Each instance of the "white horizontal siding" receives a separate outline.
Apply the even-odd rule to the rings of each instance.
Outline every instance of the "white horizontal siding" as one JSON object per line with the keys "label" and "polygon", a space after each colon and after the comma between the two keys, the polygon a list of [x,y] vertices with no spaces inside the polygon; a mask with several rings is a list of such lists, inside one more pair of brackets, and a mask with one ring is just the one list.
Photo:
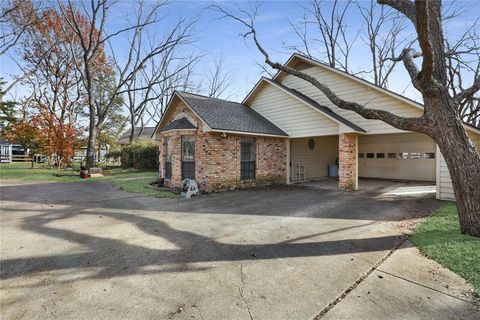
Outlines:
{"label": "white horizontal siding", "polygon": [[250,106],[256,111],[283,130],[293,138],[328,135],[338,134],[338,124],[334,121],[324,116],[319,112],[308,106],[304,103],[294,98],[288,94],[268,83],[263,83],[261,89],[255,97],[250,101]]}
{"label": "white horizontal siding", "polygon": [[309,142],[310,138],[290,139],[291,171],[291,181],[297,181],[297,174],[298,170],[296,166],[300,165],[305,166],[306,172],[306,179],[312,179],[326,177],[328,176],[328,165],[334,165],[338,155],[338,136],[326,136],[322,137],[317,137],[313,138],[315,145],[313,149],[309,149]]}
{"label": "white horizontal siding", "polygon": [[[455,197],[451,178],[448,167],[442,154],[438,150],[439,156],[439,160],[436,164],[440,167],[437,170],[437,198],[443,200],[450,200],[454,201]],[[480,153],[480,134],[475,133],[468,131],[469,136],[472,140],[478,152]]]}
{"label": "white horizontal siding", "polygon": [[[371,108],[386,110],[400,116],[411,117],[417,117],[422,115],[423,111],[417,108],[368,86],[333,72],[329,70],[318,67],[313,67],[302,71],[311,75],[328,86],[340,97],[349,101],[357,102]],[[355,112],[341,109],[332,104],[321,91],[306,81],[291,75],[285,75],[277,80],[289,87],[295,89],[301,92],[319,103],[328,107],[338,114],[363,128],[368,132],[374,134],[403,132],[381,121],[365,119]]]}

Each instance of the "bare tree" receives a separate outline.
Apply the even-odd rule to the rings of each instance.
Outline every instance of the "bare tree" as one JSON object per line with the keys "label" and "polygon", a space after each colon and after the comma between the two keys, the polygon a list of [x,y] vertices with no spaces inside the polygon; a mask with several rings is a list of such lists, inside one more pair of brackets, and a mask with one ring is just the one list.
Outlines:
{"label": "bare tree", "polygon": [[[227,71],[223,62],[223,57],[218,57],[220,58],[215,59],[213,69],[210,70],[206,78],[207,82],[207,86],[206,90],[209,97],[218,98],[223,95],[225,95],[231,86],[233,82],[231,74],[228,69]],[[224,98],[228,98],[228,94],[227,96]]]}
{"label": "bare tree", "polygon": [[[175,91],[179,91],[200,92],[200,87],[193,79],[195,65],[200,60],[197,60],[191,64],[181,72],[173,72],[172,76],[168,77],[157,85],[152,88],[158,98],[152,101],[146,109],[146,112],[153,121],[159,121],[164,114],[167,105]],[[193,56],[189,60],[194,61]]]}
{"label": "bare tree", "polygon": [[[21,39],[24,33],[32,24],[34,22],[37,8],[29,1],[9,0],[1,0],[0,19],[0,24],[1,28],[0,39],[0,56],[6,53],[11,49],[16,46]],[[22,20],[18,20],[13,24],[11,24],[13,17],[22,15]]]}
{"label": "bare tree", "polygon": [[[13,76],[6,87],[2,91],[6,93],[30,76],[34,75],[40,65],[30,66],[28,70],[20,66],[19,62],[23,57],[15,50],[23,46],[29,37],[29,33],[36,28],[35,24],[41,23],[38,18],[39,11],[45,12],[49,7],[44,5],[42,1],[37,1],[33,2],[29,0],[2,0],[0,12],[0,56],[9,57],[11,61],[19,66],[20,73]],[[43,61],[45,55],[49,54],[49,51],[57,45],[56,39],[51,38],[48,43],[44,44],[43,53],[44,56],[38,57],[37,62]]]}
{"label": "bare tree", "polygon": [[371,0],[366,6],[356,3],[366,27],[362,37],[363,42],[368,46],[370,53],[371,69],[365,71],[365,74],[372,78],[372,82],[377,85],[383,87],[388,87],[388,79],[397,63],[399,61],[391,58],[397,57],[399,49],[405,47],[408,36],[400,41],[399,36],[405,28],[405,19],[395,11],[387,7],[379,5],[373,0]]}
{"label": "bare tree", "polygon": [[[304,10],[303,19],[300,24],[290,22],[291,27],[301,42],[301,46],[287,46],[287,48],[292,49],[306,56],[320,60],[332,67],[340,69],[347,72],[351,72],[349,65],[349,57],[354,43],[358,35],[358,31],[352,35],[348,33],[346,21],[347,15],[352,6],[352,0],[342,1],[335,0],[330,2],[319,0],[310,0],[307,5],[300,5]],[[313,48],[320,46],[319,52]],[[310,36],[311,32],[314,35]]]}
{"label": "bare tree", "polygon": [[[448,89],[451,95],[456,96],[459,92],[464,91],[468,82],[464,77],[480,73],[480,18],[477,18],[473,24],[464,32],[453,45],[445,38],[446,56],[447,78]],[[458,110],[462,119],[467,122],[474,125],[480,126],[480,94],[478,91],[465,96],[458,106]]]}
{"label": "bare tree", "polygon": [[[182,53],[187,51],[187,45],[191,44],[194,40],[192,24],[181,18],[168,34],[166,34],[163,40],[157,40],[152,37],[145,39],[140,35],[131,39],[130,43],[132,62],[130,69],[134,74],[125,77],[125,83],[118,93],[127,95],[127,99],[123,101],[129,113],[130,133],[129,142],[133,143],[136,137],[142,134],[145,121],[144,116],[148,114],[147,110],[157,108],[159,99],[170,89],[166,86],[176,87],[183,84],[182,78],[184,77],[186,72],[190,72],[200,57]],[[124,66],[119,63],[115,57],[115,64],[119,73],[122,73]],[[147,60],[143,59],[144,51],[154,53],[149,55]],[[136,132],[136,127],[140,127],[140,132]],[[146,42],[150,43],[150,47],[146,47]],[[138,64],[143,64],[139,69]]]}
{"label": "bare tree", "polygon": [[[258,40],[255,24],[256,12],[251,13],[244,17],[237,16],[216,5],[212,7],[224,15],[242,24],[247,30],[243,37],[252,37],[257,48],[263,55],[266,63],[274,69],[290,74],[310,83],[318,89],[334,104],[340,108],[352,111],[367,119],[380,120],[400,130],[411,131],[425,134],[431,137],[438,145],[444,157],[452,178],[452,182],[457,203],[461,232],[470,235],[480,237],[480,159],[480,155],[467,134],[463,120],[458,110],[462,101],[480,90],[480,74],[476,71],[471,85],[453,95],[448,90],[447,52],[445,45],[442,21],[441,1],[431,0],[418,0],[414,3],[409,0],[378,0],[379,4],[386,5],[396,10],[406,17],[414,26],[418,37],[419,53],[411,48],[404,49],[399,57],[407,71],[414,87],[422,94],[424,105],[424,112],[422,116],[415,118],[402,117],[381,109],[372,109],[353,101],[348,101],[340,97],[329,87],[314,77],[301,71],[273,61]],[[415,62],[415,57],[422,57],[420,69]]]}
{"label": "bare tree", "polygon": [[[116,97],[125,92],[125,87],[129,81],[137,76],[150,60],[156,56],[160,55],[183,39],[184,35],[192,28],[193,22],[189,22],[185,19],[180,19],[173,29],[163,40],[151,46],[148,51],[139,46],[142,42],[142,38],[152,29],[161,18],[159,14],[162,8],[167,5],[167,0],[148,4],[141,0],[134,3],[132,10],[136,18],[125,27],[112,32],[107,32],[106,27],[110,6],[108,0],[90,0],[89,6],[83,3],[78,7],[70,0],[65,6],[58,0],[58,4],[67,22],[66,28],[72,29],[80,40],[82,51],[82,61],[77,61],[77,66],[82,74],[83,84],[86,90],[87,102],[89,109],[89,128],[87,146],[87,167],[94,166],[95,144],[97,128],[103,124],[110,110],[114,106]],[[114,59],[114,67],[117,71],[115,84],[108,102],[102,105],[102,110],[98,110],[98,106],[95,101],[95,74],[98,61],[104,53],[105,47],[111,39],[120,35],[130,35],[129,45],[126,51],[126,59],[120,63],[118,59]],[[75,13],[81,11],[81,17],[86,17],[88,21],[81,21]],[[86,23],[89,27],[88,33],[82,28]]]}

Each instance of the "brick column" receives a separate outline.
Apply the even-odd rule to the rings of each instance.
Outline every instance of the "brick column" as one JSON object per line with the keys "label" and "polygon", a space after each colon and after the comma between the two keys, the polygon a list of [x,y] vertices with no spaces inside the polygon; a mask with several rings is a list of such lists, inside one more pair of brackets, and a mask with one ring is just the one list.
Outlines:
{"label": "brick column", "polygon": [[339,137],[339,190],[358,190],[358,158],[357,160],[358,148],[357,146],[358,142],[358,138],[357,134],[353,133],[348,133],[344,134],[340,134]]}
{"label": "brick column", "polygon": [[164,178],[165,176],[165,158],[166,152],[165,137],[162,135],[159,140],[159,176],[160,178]]}
{"label": "brick column", "polygon": [[178,133],[175,133],[172,137],[172,174],[171,187],[176,188],[181,188],[182,182],[182,173],[181,166],[182,162],[181,147],[182,136]]}

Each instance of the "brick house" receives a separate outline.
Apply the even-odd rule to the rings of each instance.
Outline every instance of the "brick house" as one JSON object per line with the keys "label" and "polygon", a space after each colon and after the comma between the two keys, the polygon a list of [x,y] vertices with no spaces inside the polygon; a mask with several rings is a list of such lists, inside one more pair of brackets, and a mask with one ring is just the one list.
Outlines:
{"label": "brick house", "polygon": [[183,178],[195,178],[201,189],[207,191],[213,191],[256,186],[275,183],[284,183],[286,179],[286,162],[287,134],[252,109],[242,104],[223,100],[210,98],[183,92],[175,92],[160,123],[157,128],[160,144],[160,176],[165,178],[165,183],[168,187],[180,188]]}
{"label": "brick house", "polygon": [[[438,147],[430,137],[417,133],[399,130],[381,121],[365,119],[351,111],[340,109],[329,101],[322,92],[309,83],[289,74],[278,72],[272,79],[262,77],[241,103],[211,98],[183,92],[175,92],[153,134],[160,145],[159,176],[165,178],[166,186],[179,188],[183,178],[195,178],[201,189],[212,191],[281,183],[288,184],[308,180],[325,178],[330,175],[329,168],[338,164],[339,189],[355,190],[359,188],[358,177],[386,179],[429,181],[436,182],[437,198],[451,200],[455,199],[448,169]],[[309,74],[329,86],[342,98],[407,117],[419,117],[423,112],[423,105],[361,79],[295,53],[285,64]],[[474,143],[480,151],[480,129],[466,124],[466,130]]]}

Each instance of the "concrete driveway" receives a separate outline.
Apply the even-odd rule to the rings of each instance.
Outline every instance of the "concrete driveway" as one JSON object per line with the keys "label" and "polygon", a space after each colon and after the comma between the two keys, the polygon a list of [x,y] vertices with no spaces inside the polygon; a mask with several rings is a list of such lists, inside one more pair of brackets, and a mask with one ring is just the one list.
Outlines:
{"label": "concrete driveway", "polygon": [[339,192],[327,182],[308,186],[270,190],[229,192],[204,196],[193,200],[151,198],[120,191],[103,183],[46,183],[28,184],[3,181],[1,189],[1,314],[4,319],[311,319],[315,318],[342,319],[423,318],[450,319],[456,317],[476,319],[479,315],[477,307],[470,297],[468,285],[459,277],[422,256],[404,240],[398,222],[406,217],[425,215],[441,204],[430,196],[417,192],[396,194],[395,190],[419,186],[364,181],[365,191],[349,193]]}

